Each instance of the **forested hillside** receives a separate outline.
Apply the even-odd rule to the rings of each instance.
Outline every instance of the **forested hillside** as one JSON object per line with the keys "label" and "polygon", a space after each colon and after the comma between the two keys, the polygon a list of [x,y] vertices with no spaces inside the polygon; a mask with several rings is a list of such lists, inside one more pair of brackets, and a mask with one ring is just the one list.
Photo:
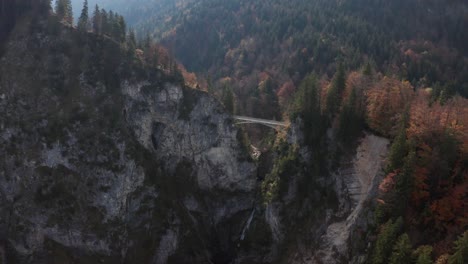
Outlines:
{"label": "forested hillside", "polygon": [[[203,0],[184,4],[170,12],[157,13],[153,16],[140,15],[140,20],[134,24],[140,35],[148,33],[162,41],[188,69],[211,77],[211,80],[233,80],[232,85],[241,103],[252,97],[262,97],[258,84],[266,78],[271,78],[275,93],[282,87],[286,90],[293,90],[306,75],[312,71],[326,78],[331,77],[339,60],[348,69],[358,69],[369,62],[376,70],[410,81],[415,87],[430,87],[439,82],[449,94],[459,93],[468,97],[467,41],[468,13],[466,1],[445,1],[431,0],[427,1],[405,0],[386,1],[370,0],[326,1],[321,0],[309,1],[300,0],[286,1],[241,1]],[[252,102],[248,105],[239,105],[239,112],[248,111]],[[150,1],[140,1],[139,7],[149,5]]]}

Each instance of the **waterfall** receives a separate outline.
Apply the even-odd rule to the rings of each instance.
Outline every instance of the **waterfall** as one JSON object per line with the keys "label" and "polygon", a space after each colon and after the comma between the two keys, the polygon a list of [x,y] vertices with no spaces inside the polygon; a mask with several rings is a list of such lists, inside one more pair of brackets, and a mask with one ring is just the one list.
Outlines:
{"label": "waterfall", "polygon": [[254,207],[247,222],[245,227],[244,227],[241,235],[240,240],[243,241],[245,236],[246,231],[248,230],[252,221],[253,217],[255,213],[255,209]]}

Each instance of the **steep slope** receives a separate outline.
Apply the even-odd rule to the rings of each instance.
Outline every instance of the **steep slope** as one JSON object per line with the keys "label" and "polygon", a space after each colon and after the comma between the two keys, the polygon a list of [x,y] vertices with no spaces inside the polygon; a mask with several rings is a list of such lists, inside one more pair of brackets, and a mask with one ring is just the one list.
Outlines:
{"label": "steep slope", "polygon": [[0,181],[0,252],[6,252],[6,263],[137,263],[226,262],[233,258],[233,249],[254,202],[255,168],[238,139],[238,131],[231,118],[217,101],[203,92],[191,90],[172,77],[127,58],[125,51],[113,40],[88,33],[81,33],[72,28],[60,24],[52,17],[45,19],[30,14],[19,19],[6,44],[6,51],[0,60]]}
{"label": "steep slope", "polygon": [[[387,139],[367,134],[362,139],[357,149],[355,156],[350,163],[341,165],[335,177],[336,179],[338,193],[342,194],[340,198],[341,210],[336,214],[347,217],[329,225],[325,234],[321,237],[322,243],[310,258],[319,263],[337,263],[339,259],[343,262],[349,261],[358,262],[366,258],[358,255],[363,252],[349,250],[352,248],[367,247],[364,237],[353,237],[353,231],[357,229],[366,230],[373,223],[369,215],[369,205],[376,195],[377,187],[382,178],[384,161],[387,155],[389,142]],[[359,243],[352,243],[354,238],[360,239]]]}
{"label": "steep slope", "polygon": [[[203,0],[192,2],[187,2],[165,12],[143,15],[132,25],[142,34],[148,33],[162,41],[190,71],[211,75],[215,81],[228,78],[232,79],[239,99],[239,111],[249,111],[244,102],[262,93],[259,83],[265,79],[265,75],[272,79],[275,91],[291,81],[296,85],[311,71],[330,76],[336,68],[336,61],[342,61],[348,68],[357,69],[369,62],[380,71],[396,74],[410,81],[415,85],[433,85],[438,82],[446,86],[450,93],[459,93],[468,97],[468,68],[466,43],[468,39],[466,31],[468,9],[465,1],[442,1],[436,0],[424,1],[410,0],[382,1],[374,0],[328,1],[321,0],[309,1],[300,0],[286,1],[242,1]],[[141,7],[154,6],[156,2],[143,0]]]}

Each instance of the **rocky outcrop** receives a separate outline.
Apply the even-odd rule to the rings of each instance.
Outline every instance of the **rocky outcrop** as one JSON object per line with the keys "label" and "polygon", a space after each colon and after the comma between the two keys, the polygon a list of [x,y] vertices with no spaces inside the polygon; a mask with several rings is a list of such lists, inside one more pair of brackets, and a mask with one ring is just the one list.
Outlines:
{"label": "rocky outcrop", "polygon": [[238,132],[230,116],[216,100],[202,92],[189,89],[159,72],[153,72],[149,78],[136,74],[121,72],[127,62],[123,60],[113,68],[117,84],[100,78],[97,69],[93,80],[89,76],[90,61],[84,60],[103,52],[98,47],[115,45],[108,40],[87,36],[87,44],[83,46],[70,41],[78,37],[74,29],[62,28],[54,35],[47,33],[47,21],[40,21],[33,31],[25,20],[13,32],[0,63],[0,192],[0,252],[6,263],[205,263],[233,257],[236,243],[253,208],[256,169],[238,138]]}
{"label": "rocky outcrop", "polygon": [[[370,134],[366,134],[361,140],[356,152],[355,156],[350,163],[341,164],[340,168],[335,175],[337,188],[337,192],[340,198],[340,209],[335,214],[338,218],[343,220],[334,222],[328,225],[326,233],[320,238],[322,242],[319,248],[315,253],[312,263],[360,263],[358,252],[352,252],[349,245],[356,244],[352,238],[355,234],[352,233],[358,229],[362,231],[367,230],[368,225],[372,223],[372,218],[368,217],[370,203],[376,194],[376,190],[380,181],[383,176],[383,166],[388,150],[389,140]],[[362,234],[357,241],[364,241]],[[364,246],[361,250],[365,249],[365,242]]]}
{"label": "rocky outcrop", "polygon": [[191,91],[169,83],[165,83],[160,87],[153,89],[146,83],[133,84],[125,84],[123,89],[128,98],[126,105],[127,113],[127,119],[131,123],[139,142],[148,149],[154,150],[156,156],[163,161],[164,167],[171,172],[175,171],[177,164],[185,160],[191,162],[196,169],[195,175],[198,186],[205,190],[219,189],[229,191],[240,191],[251,192],[255,186],[255,178],[251,177],[254,173],[255,169],[254,165],[246,160],[245,153],[239,151],[240,147],[237,137],[238,131],[234,127],[230,116],[224,110],[216,100],[200,92]]}

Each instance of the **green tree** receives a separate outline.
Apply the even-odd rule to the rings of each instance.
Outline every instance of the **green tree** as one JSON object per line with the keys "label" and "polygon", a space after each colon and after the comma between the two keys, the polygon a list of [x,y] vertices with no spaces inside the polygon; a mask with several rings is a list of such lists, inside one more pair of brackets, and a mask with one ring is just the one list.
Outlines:
{"label": "green tree", "polygon": [[81,31],[85,32],[88,30],[89,26],[89,22],[88,5],[88,0],[85,0],[84,2],[82,11],[78,21],[78,29]]}
{"label": "green tree", "polygon": [[350,95],[339,116],[339,125],[337,134],[339,139],[346,145],[352,143],[354,139],[358,137],[362,127],[363,122],[356,109],[357,94],[355,86],[353,88]]}
{"label": "green tree", "polygon": [[346,85],[345,72],[342,64],[340,63],[338,66],[337,71],[334,76],[330,89],[328,92],[326,100],[326,111],[329,116],[332,117],[337,113],[340,108],[342,94],[345,89]]}
{"label": "green tree", "polygon": [[455,253],[449,257],[449,259],[448,263],[451,264],[464,264],[468,263],[468,231],[465,231],[462,236],[460,236],[458,240],[455,243]]}
{"label": "green tree", "polygon": [[143,40],[143,48],[145,52],[148,52],[150,48],[152,43],[152,39],[149,33],[146,33],[146,34]]}
{"label": "green tree", "polygon": [[301,82],[297,96],[295,104],[295,112],[303,118],[305,139],[306,143],[312,146],[317,146],[321,143],[321,139],[323,135],[323,120],[321,112],[321,105],[316,75],[310,74]]}
{"label": "green tree", "polygon": [[214,95],[215,91],[215,90],[211,76],[208,75],[206,78],[207,80],[207,92],[210,94]]}
{"label": "green tree", "polygon": [[128,34],[127,41],[128,46],[133,48],[134,49],[135,49],[137,45],[135,31],[132,29],[131,28]]}
{"label": "green tree", "polygon": [[124,42],[126,38],[126,34],[127,28],[125,20],[123,16],[118,15],[117,22],[118,26],[118,30],[117,37],[119,41]]}
{"label": "green tree", "polygon": [[390,258],[390,264],[400,264],[411,263],[411,249],[412,247],[408,236],[405,232],[405,234],[401,235],[398,240],[393,249],[393,252]]}
{"label": "green tree", "polygon": [[395,208],[393,212],[395,216],[399,215],[403,215],[408,205],[409,200],[413,185],[413,175],[414,167],[416,160],[416,152],[413,150],[411,150],[406,158],[401,172],[396,176],[395,191],[396,198],[395,201]]}
{"label": "green tree", "polygon": [[384,264],[388,263],[388,261],[392,253],[393,246],[402,227],[403,221],[401,217],[394,222],[391,219],[381,227],[381,230],[377,238],[376,244],[374,248],[374,252],[372,258],[372,264]]}
{"label": "green tree", "polygon": [[366,76],[371,76],[372,74],[372,68],[370,64],[370,62],[367,62],[364,68],[363,69],[363,74]]}
{"label": "green tree", "polygon": [[72,9],[71,0],[57,0],[56,3],[55,8],[55,12],[60,21],[62,21],[70,25],[73,25],[73,13]]}
{"label": "green tree", "polygon": [[93,32],[96,34],[101,34],[102,23],[102,19],[100,10],[98,5],[96,3],[95,9],[93,15],[92,22]]}
{"label": "green tree", "polygon": [[106,10],[104,9],[102,9],[100,13],[101,17],[101,34],[104,35],[108,35],[110,31],[110,23],[108,14]]}
{"label": "green tree", "polygon": [[431,257],[432,251],[432,247],[427,245],[423,245],[425,246],[421,246],[416,249],[413,254],[415,255],[416,263],[417,264],[432,264],[433,262]]}
{"label": "green tree", "polygon": [[227,111],[232,114],[234,113],[234,97],[232,89],[230,86],[226,85],[223,90],[222,99],[224,105]]}
{"label": "green tree", "polygon": [[132,61],[135,55],[135,52],[137,45],[135,33],[133,29],[131,29],[128,34],[127,37],[126,43],[127,45],[127,53],[129,61]]}
{"label": "green tree", "polygon": [[400,122],[400,126],[398,134],[394,140],[390,150],[389,157],[389,161],[388,170],[391,171],[402,167],[406,156],[408,152],[408,144],[406,138],[406,128],[409,117],[409,113],[408,108],[403,115],[403,117]]}

